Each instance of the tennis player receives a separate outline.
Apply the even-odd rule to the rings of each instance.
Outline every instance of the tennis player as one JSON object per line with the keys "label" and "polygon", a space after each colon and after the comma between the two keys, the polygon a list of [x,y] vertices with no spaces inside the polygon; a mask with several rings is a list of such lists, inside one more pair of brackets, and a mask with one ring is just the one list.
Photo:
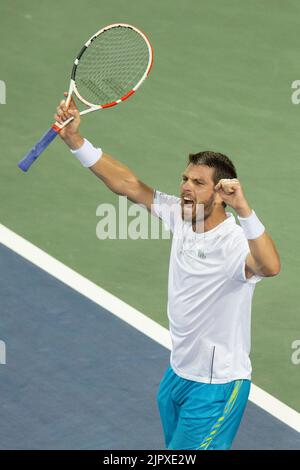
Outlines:
{"label": "tennis player", "polygon": [[[245,197],[233,163],[224,154],[207,151],[190,155],[187,168],[183,172],[179,198],[155,190],[139,180],[132,171],[82,137],[79,132],[80,118],[74,100],[67,111],[63,100],[57,109],[55,119],[62,122],[73,115],[74,121],[61,131],[61,136],[73,154],[114,192],[126,196],[133,202],[145,205],[149,211],[161,218],[174,234],[170,258],[168,296],[168,313],[172,347],[170,365],[161,381],[158,393],[158,404],[167,448],[175,450],[190,449],[230,449],[247,403],[251,381],[250,343],[251,303],[255,285],[263,278],[277,275],[280,270],[280,259],[274,243]],[[225,211],[226,205],[235,211],[239,224],[231,213]]]}

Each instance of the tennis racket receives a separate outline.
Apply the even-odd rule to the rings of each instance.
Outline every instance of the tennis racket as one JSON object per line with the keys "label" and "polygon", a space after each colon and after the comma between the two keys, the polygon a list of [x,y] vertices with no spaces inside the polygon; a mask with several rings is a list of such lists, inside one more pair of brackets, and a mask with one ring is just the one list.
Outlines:
{"label": "tennis racket", "polygon": [[[81,115],[114,106],[126,100],[139,88],[150,72],[153,61],[153,50],[149,41],[145,34],[132,25],[120,23],[107,26],[101,29],[86,42],[76,57],[72,70],[70,84],[66,104],[68,108],[73,92],[87,108],[80,112]],[[36,144],[18,164],[20,169],[26,172],[33,163],[55,138],[63,128],[69,124],[74,118],[72,117],[63,123],[55,122]]]}

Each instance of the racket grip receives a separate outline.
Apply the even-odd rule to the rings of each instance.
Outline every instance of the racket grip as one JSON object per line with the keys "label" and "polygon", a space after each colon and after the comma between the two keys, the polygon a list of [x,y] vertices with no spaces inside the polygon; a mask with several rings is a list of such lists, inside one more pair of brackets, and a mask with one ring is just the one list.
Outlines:
{"label": "racket grip", "polygon": [[18,164],[18,166],[22,171],[27,172],[27,171],[33,163],[39,156],[48,146],[54,139],[58,134],[60,130],[57,126],[53,125],[41,138],[36,144],[25,156]]}

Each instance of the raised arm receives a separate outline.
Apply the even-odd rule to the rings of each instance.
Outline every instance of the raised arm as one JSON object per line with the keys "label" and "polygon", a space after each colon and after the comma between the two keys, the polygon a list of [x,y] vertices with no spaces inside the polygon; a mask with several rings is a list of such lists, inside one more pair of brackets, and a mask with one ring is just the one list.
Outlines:
{"label": "raised arm", "polygon": [[[129,168],[105,153],[101,154],[99,151],[99,159],[92,165],[88,167],[98,178],[102,180],[107,187],[116,194],[127,196],[132,201],[136,203],[145,205],[150,212],[153,199],[154,190],[138,179],[138,178]],[[68,109],[65,107],[65,101],[61,101],[57,109],[57,113],[54,118],[60,122],[63,122],[72,116],[75,119],[61,131],[60,136],[71,150],[75,151],[81,148],[84,143],[84,139],[80,134],[79,130],[80,122],[80,116],[74,100],[72,100]]]}
{"label": "raised arm", "polygon": [[244,196],[240,182],[236,179],[221,179],[215,188],[222,198],[224,202],[233,208],[236,212],[243,229],[248,240],[249,250],[245,265],[245,274],[248,279],[255,274],[266,277],[276,276],[280,271],[281,267],[279,254],[273,241],[269,234],[264,229],[264,227],[253,212]]}

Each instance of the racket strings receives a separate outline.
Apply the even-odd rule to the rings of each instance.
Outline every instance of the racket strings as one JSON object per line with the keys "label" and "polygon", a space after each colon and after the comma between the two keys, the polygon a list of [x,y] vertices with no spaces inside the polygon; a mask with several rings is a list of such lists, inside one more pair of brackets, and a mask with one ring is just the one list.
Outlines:
{"label": "racket strings", "polygon": [[82,56],[78,64],[75,77],[76,86],[79,93],[88,102],[96,105],[109,103],[119,99],[130,91],[139,81],[143,76],[149,64],[149,52],[148,47],[143,37],[137,32],[131,28],[122,26],[118,26],[107,30],[100,34],[88,47]]}

